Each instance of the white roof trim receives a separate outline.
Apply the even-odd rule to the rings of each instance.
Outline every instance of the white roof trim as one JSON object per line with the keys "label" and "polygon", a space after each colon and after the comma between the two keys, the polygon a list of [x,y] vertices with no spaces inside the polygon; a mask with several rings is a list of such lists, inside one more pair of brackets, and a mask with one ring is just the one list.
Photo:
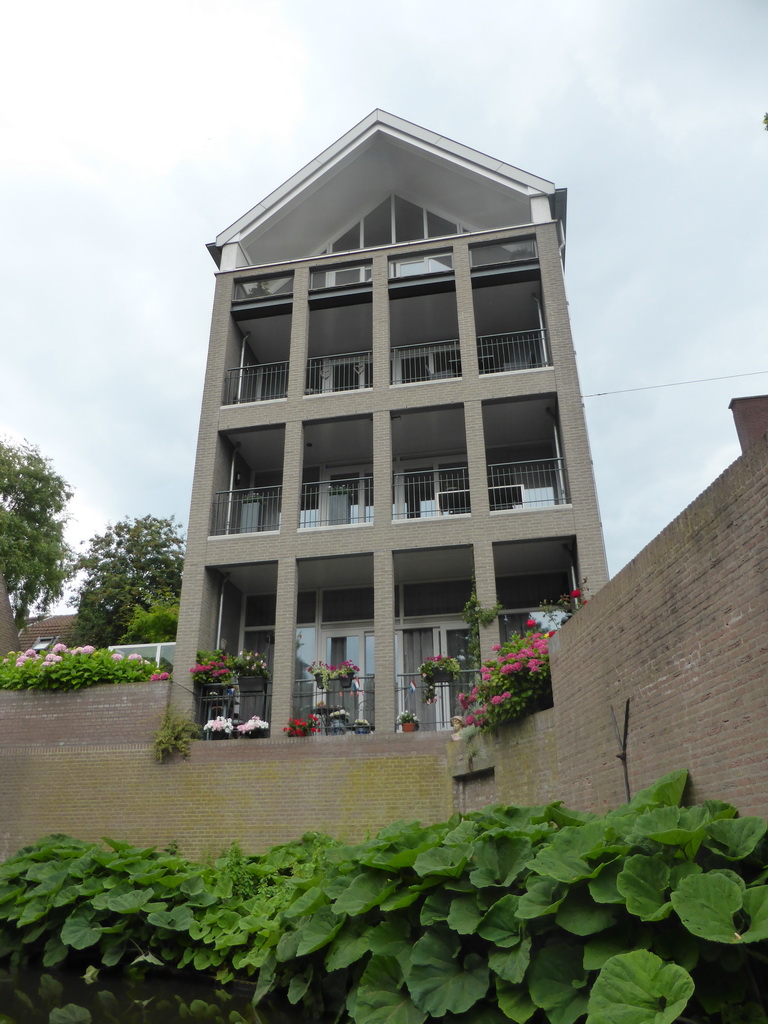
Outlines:
{"label": "white roof trim", "polygon": [[454,163],[526,195],[554,193],[556,187],[553,183],[498,160],[383,111],[377,108],[353,128],[216,237],[216,246],[222,246],[237,239],[246,231],[250,232],[263,220],[274,215],[284,205],[301,191],[308,188],[342,160],[350,157],[355,150],[379,133],[407,142],[429,154]]}

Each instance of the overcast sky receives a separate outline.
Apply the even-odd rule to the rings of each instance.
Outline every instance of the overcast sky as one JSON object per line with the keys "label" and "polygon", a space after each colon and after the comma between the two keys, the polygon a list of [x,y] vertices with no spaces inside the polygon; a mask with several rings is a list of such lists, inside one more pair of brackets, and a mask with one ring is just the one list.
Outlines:
{"label": "overcast sky", "polygon": [[[215,268],[204,245],[377,106],[569,189],[567,284],[583,394],[653,388],[584,398],[610,569],[615,574],[740,454],[729,404],[732,397],[768,393],[768,202],[768,135],[760,124],[768,103],[768,2],[762,0],[394,0],[381,3],[353,0],[137,0],[124,7],[93,0],[43,1],[6,12],[0,78],[0,219],[3,241],[0,280],[0,435],[35,443],[75,491],[69,537],[75,547],[124,516],[173,516],[187,523]],[[751,375],[672,388],[655,386],[739,374]]]}

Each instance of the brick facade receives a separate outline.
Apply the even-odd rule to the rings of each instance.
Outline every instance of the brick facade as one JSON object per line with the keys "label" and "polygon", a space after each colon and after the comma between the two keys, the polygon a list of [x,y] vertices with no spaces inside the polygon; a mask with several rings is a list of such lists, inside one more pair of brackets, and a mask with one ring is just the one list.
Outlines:
{"label": "brick facade", "polygon": [[560,796],[567,804],[601,811],[624,800],[624,781],[610,713],[612,706],[621,729],[626,699],[630,700],[627,761],[632,793],[670,770],[685,768],[691,772],[690,800],[714,798],[733,802],[742,812],[768,816],[768,764],[765,733],[768,726],[768,546],[765,517],[768,501],[768,441],[757,441],[561,630],[552,659]]}

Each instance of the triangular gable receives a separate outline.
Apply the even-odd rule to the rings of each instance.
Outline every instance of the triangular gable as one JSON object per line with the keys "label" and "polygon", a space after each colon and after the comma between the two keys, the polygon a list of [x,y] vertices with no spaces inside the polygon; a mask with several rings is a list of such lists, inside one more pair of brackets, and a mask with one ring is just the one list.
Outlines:
{"label": "triangular gable", "polygon": [[380,110],[376,110],[217,237],[215,245],[209,246],[216,259],[225,246],[236,245],[239,253],[235,265],[259,265],[301,258],[321,252],[350,225],[376,207],[386,196],[394,194],[474,231],[531,222],[530,200],[535,196],[551,196],[556,192],[554,184]]}

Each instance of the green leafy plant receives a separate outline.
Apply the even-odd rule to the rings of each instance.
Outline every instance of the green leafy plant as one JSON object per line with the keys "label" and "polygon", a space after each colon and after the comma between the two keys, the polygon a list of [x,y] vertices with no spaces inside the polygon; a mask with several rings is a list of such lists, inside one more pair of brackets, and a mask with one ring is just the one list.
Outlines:
{"label": "green leafy plant", "polygon": [[471,594],[461,613],[461,618],[469,626],[468,647],[468,652],[472,662],[472,667],[478,666],[481,661],[480,627],[487,628],[497,619],[504,606],[497,600],[494,606],[486,608],[482,607],[477,596],[475,578],[473,573]]}
{"label": "green leafy plant", "polygon": [[156,760],[162,763],[176,751],[186,758],[190,753],[192,740],[200,739],[200,728],[187,714],[182,712],[171,704],[166,706],[160,726],[153,736],[153,749]]}
{"label": "green leafy plant", "polygon": [[299,1019],[361,1024],[422,1024],[426,1022],[590,1024],[758,1024],[765,1021],[768,950],[768,846],[764,819],[737,816],[735,808],[714,799],[696,807],[680,806],[687,773],[674,771],[605,816],[565,809],[559,802],[532,808],[493,806],[426,827],[412,821],[397,821],[366,842],[348,847],[313,836],[250,858],[233,846],[214,866],[193,866],[179,857],[105,840],[107,847],[51,836],[0,865],[0,959],[42,958],[43,965],[149,966],[255,980],[254,1006],[277,997],[294,1005]]}

